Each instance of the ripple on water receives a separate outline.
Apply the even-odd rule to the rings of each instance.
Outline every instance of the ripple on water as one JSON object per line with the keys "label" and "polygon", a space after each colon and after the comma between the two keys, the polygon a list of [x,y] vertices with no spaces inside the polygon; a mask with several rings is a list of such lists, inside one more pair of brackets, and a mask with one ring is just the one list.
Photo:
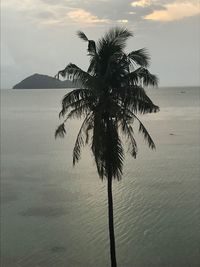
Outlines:
{"label": "ripple on water", "polygon": [[66,251],[66,248],[62,246],[55,246],[51,248],[50,251],[50,252],[55,253],[61,253]]}
{"label": "ripple on water", "polygon": [[28,208],[25,210],[19,213],[21,215],[27,217],[40,217],[51,218],[55,218],[68,214],[68,211],[63,207],[58,206],[58,207],[45,206],[41,206],[39,207],[32,207]]}

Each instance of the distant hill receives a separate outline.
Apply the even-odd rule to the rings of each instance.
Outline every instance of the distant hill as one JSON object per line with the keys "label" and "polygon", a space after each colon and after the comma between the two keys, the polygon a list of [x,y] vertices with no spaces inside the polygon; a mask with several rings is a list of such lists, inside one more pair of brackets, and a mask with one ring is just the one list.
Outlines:
{"label": "distant hill", "polygon": [[78,86],[69,80],[61,81],[57,79],[50,76],[39,74],[35,74],[26,78],[14,86],[13,85],[13,89],[39,89],[64,88],[73,88]]}

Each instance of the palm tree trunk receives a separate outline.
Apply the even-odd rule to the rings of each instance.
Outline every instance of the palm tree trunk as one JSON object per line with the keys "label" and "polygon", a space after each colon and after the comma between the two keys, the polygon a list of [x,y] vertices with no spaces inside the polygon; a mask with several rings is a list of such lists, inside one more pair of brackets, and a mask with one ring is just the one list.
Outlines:
{"label": "palm tree trunk", "polygon": [[108,175],[108,189],[107,187],[108,193],[108,211],[109,223],[109,227],[110,245],[110,251],[111,263],[111,267],[117,267],[116,257],[115,246],[115,239],[114,228],[113,211],[113,205],[112,188],[112,176],[110,175]]}

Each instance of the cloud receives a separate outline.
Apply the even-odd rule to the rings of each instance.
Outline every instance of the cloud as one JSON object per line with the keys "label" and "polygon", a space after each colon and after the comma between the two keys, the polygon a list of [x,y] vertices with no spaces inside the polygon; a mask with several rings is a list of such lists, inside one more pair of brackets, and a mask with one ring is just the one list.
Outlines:
{"label": "cloud", "polygon": [[122,20],[118,20],[117,22],[122,23],[128,23],[128,20],[126,19],[120,19]]}
{"label": "cloud", "polygon": [[105,24],[109,23],[113,24],[118,23],[127,23],[134,25],[146,20],[161,21],[169,21],[181,19],[185,17],[193,16],[200,13],[199,11],[198,0],[126,0],[120,1],[122,0],[2,0],[2,7],[5,8],[15,10],[26,19],[40,25],[44,25],[50,27],[54,25],[57,26],[66,26],[66,25],[83,23],[85,25],[91,24],[89,25]]}
{"label": "cloud", "polygon": [[[77,40],[76,31],[80,29],[84,31],[90,38],[95,40],[102,35],[105,30],[112,25],[123,25],[135,31],[136,38],[129,42],[127,49],[139,49],[140,47],[147,46],[152,56],[152,72],[159,73],[161,83],[174,85],[179,83],[183,84],[186,83],[199,84],[199,66],[197,62],[199,58],[199,20],[198,16],[194,16],[198,11],[197,4],[198,0],[130,0],[96,0],[1,0],[2,13],[1,24],[1,40],[4,44],[2,47],[1,71],[2,81],[2,86],[9,87],[35,72],[53,75],[69,62],[79,63],[82,68],[86,69],[88,63],[88,59],[84,52],[87,47],[87,45]],[[171,68],[171,72],[166,72],[166,66],[170,66],[172,57],[176,56],[177,59]],[[180,19],[187,16],[191,16],[177,23],[174,19]],[[172,21],[169,23],[160,23],[160,21]],[[149,23],[150,19],[156,23]],[[186,67],[189,74],[186,76]]]}
{"label": "cloud", "polygon": [[[85,1],[75,0],[77,1],[67,0],[6,0],[2,0],[2,6],[4,9],[4,13],[9,12],[12,10],[22,16],[27,21],[35,23],[39,25],[50,27],[55,26],[65,26],[77,23],[94,25],[102,23],[107,23],[110,21],[102,14],[98,15],[95,9],[90,11],[89,7],[96,2],[92,0]],[[101,6],[102,4],[105,8],[107,0],[102,0],[97,2]]]}
{"label": "cloud", "polygon": [[190,1],[184,2],[179,2],[181,1],[173,3],[164,5],[165,9],[163,10],[155,10],[151,13],[143,17],[147,20],[160,21],[171,21],[183,19],[183,18],[193,16],[200,14],[200,8],[198,4],[195,4],[195,2]]}
{"label": "cloud", "polygon": [[74,21],[79,23],[90,24],[102,23],[106,23],[110,22],[106,19],[101,19],[87,11],[79,8],[80,9],[75,9],[67,13],[68,17]]}
{"label": "cloud", "polygon": [[136,7],[143,7],[150,6],[152,1],[148,0],[138,0],[140,1],[135,1],[131,3],[131,6]]}
{"label": "cloud", "polygon": [[1,2],[1,6],[4,8],[11,8],[17,10],[30,10],[36,8],[41,4],[40,0],[34,0],[36,1],[30,0],[12,0],[6,1],[8,0],[2,0]]}
{"label": "cloud", "polygon": [[[152,8],[156,8],[161,7],[165,4],[170,3],[168,2],[173,2],[173,0],[138,0],[131,2],[131,4],[130,5],[134,8],[136,8],[141,11],[141,10],[149,7]],[[181,0],[179,1],[183,1],[185,0]]]}

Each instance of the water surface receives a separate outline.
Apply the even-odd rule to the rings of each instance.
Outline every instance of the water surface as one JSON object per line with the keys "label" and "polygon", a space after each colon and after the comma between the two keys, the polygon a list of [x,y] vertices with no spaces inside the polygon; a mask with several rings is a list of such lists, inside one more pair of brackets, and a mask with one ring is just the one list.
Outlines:
{"label": "water surface", "polygon": [[[107,216],[107,202],[106,183],[98,178],[93,160],[88,149],[84,149],[80,163],[72,169],[72,152],[73,146],[80,122],[75,120],[67,125],[67,135],[65,139],[54,140],[54,130],[59,123],[58,118],[58,113],[60,109],[60,100],[67,90],[1,90],[1,215],[1,267],[110,267]],[[161,109],[160,113],[141,116],[156,143],[158,149],[154,152],[150,151],[142,140],[137,134],[137,125],[135,130],[139,148],[138,158],[134,160],[127,155],[124,170],[123,180],[114,182],[114,208],[118,265],[122,267],[195,267],[200,265],[200,251],[199,247],[200,237],[200,199],[199,195],[200,183],[199,177],[200,173],[199,165],[200,159],[200,88],[163,88],[159,89],[149,89],[149,95]]]}

